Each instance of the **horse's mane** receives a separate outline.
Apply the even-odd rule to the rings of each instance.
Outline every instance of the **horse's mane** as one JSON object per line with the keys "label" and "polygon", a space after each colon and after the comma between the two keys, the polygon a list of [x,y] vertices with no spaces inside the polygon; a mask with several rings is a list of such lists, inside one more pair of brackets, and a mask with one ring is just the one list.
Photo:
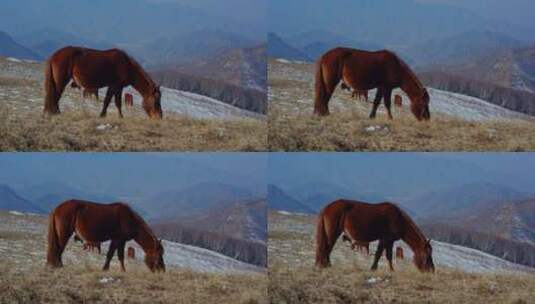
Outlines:
{"label": "horse's mane", "polygon": [[155,235],[152,230],[142,217],[130,206],[126,204],[125,204],[128,208],[132,214],[135,219],[139,222],[142,228],[144,228],[147,233],[156,241],[159,239],[155,236]]}
{"label": "horse's mane", "polygon": [[396,205],[396,206],[400,212],[401,215],[407,223],[412,229],[421,239],[426,240],[426,238],[425,236],[414,222],[403,209]]}
{"label": "horse's mane", "polygon": [[396,54],[392,52],[391,52],[397,59],[400,65],[405,71],[412,80],[416,83],[419,88],[423,90],[425,88],[424,86],[419,79],[412,70],[406,62]]}
{"label": "horse's mane", "polygon": [[123,50],[119,50],[124,53],[130,62],[142,75],[149,83],[150,86],[152,87],[156,87],[156,85],[152,79],[145,70],[138,62],[137,60],[136,60],[130,55],[124,51]]}

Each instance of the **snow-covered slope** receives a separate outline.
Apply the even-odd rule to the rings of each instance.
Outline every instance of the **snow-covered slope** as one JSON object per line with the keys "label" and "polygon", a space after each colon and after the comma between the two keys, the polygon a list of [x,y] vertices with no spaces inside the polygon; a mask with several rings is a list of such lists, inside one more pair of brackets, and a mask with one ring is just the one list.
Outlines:
{"label": "snow-covered slope", "polygon": [[[526,272],[535,273],[535,269],[521,265],[513,263],[481,251],[465,247],[437,241],[433,241],[431,242],[433,249],[433,260],[436,266],[448,267],[458,269],[467,272],[479,273],[512,272]],[[404,249],[405,257],[412,259],[412,252],[407,245],[398,241],[397,246],[401,245]]]}
{"label": "snow-covered slope", "polygon": [[[165,87],[161,87],[162,95],[161,102],[164,113],[172,112],[188,116],[194,118],[204,118],[209,119],[214,118],[221,119],[244,118],[244,117],[261,119],[266,116],[254,112],[241,109],[215,99],[193,93],[172,89]],[[132,87],[128,87],[125,91],[133,95],[135,105],[140,106],[141,104],[141,96]],[[105,90],[100,91],[101,96],[105,96]]]}
{"label": "snow-covered slope", "polygon": [[231,258],[213,251],[197,247],[166,241],[163,242],[166,250],[165,257],[167,261],[170,265],[186,268],[190,268],[197,271],[216,272],[229,272],[233,271],[238,272],[263,271],[263,269]]}
{"label": "snow-covered slope", "polygon": [[528,118],[529,116],[521,113],[512,111],[481,99],[460,94],[429,88],[431,100],[430,106],[432,111],[434,111],[462,118],[468,120],[478,121],[487,120],[510,119],[517,119]]}

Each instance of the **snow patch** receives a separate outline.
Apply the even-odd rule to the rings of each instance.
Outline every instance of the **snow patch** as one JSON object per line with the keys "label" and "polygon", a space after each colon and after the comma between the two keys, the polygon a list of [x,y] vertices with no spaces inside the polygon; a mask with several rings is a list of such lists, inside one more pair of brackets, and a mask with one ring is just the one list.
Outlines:
{"label": "snow patch", "polygon": [[372,284],[378,283],[379,282],[383,280],[379,277],[371,277],[367,279],[366,282]]}
{"label": "snow patch", "polygon": [[100,131],[104,131],[104,130],[113,128],[114,127],[110,124],[100,124],[96,126],[96,130]]}
{"label": "snow patch", "polygon": [[21,60],[13,57],[7,57],[6,59],[7,61],[20,63],[24,61]]}
{"label": "snow patch", "polygon": [[106,284],[116,282],[118,283],[122,280],[118,279],[114,279],[113,277],[104,277],[99,280],[99,282],[102,284]]}
{"label": "snow patch", "polygon": [[280,210],[276,212],[280,213],[278,214],[287,215],[292,215],[292,213],[290,212]]}
{"label": "snow patch", "polygon": [[383,131],[388,131],[388,127],[387,126],[373,125],[365,128],[365,131],[370,132],[370,133],[372,132]]}
{"label": "snow patch", "polygon": [[16,211],[9,211],[10,214],[18,216],[21,216],[26,215],[24,213]]}

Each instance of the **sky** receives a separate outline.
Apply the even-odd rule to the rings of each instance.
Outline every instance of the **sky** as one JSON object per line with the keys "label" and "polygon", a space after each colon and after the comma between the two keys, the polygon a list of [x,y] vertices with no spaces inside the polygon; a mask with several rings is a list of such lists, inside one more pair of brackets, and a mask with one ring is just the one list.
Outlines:
{"label": "sky", "polygon": [[238,18],[244,21],[254,23],[265,23],[267,8],[267,4],[268,0],[148,0],[154,2],[173,2],[204,10],[216,15],[223,16],[230,16],[234,18]]}
{"label": "sky", "polygon": [[0,153],[0,184],[5,184],[18,190],[48,182],[57,182],[90,192],[115,196],[151,196],[161,191],[180,190],[199,183],[214,182],[237,186],[255,193],[265,192],[265,183],[267,158],[265,154],[259,153]]}
{"label": "sky", "polygon": [[506,19],[519,24],[530,27],[531,29],[535,30],[535,1],[531,0],[506,0],[508,1],[500,0],[416,0],[417,2],[424,3],[433,3],[446,4],[466,8],[478,13],[488,18],[497,19],[501,20]]}

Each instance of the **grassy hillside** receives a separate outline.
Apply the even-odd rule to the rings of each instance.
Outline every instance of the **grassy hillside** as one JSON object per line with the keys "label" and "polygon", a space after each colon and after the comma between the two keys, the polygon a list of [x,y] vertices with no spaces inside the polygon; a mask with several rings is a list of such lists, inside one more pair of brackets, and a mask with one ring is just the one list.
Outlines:
{"label": "grassy hillside", "polygon": [[70,242],[63,256],[65,267],[53,271],[45,267],[45,250],[46,246],[45,233],[46,216],[16,215],[1,211],[0,216],[0,293],[0,303],[182,303],[266,303],[266,274],[226,274],[204,273],[187,270],[167,265],[166,273],[151,273],[141,260],[126,259],[126,272],[120,272],[117,258],[113,259],[109,272],[103,272],[101,268],[104,262],[104,255],[99,255],[95,252],[85,252],[79,243]]}
{"label": "grassy hillside", "polygon": [[15,63],[0,59],[0,142],[0,150],[5,151],[169,151],[237,151],[250,151],[265,150],[267,145],[266,121],[245,118],[225,119],[197,119],[165,111],[163,121],[152,121],[147,118],[141,107],[123,108],[124,119],[119,119],[115,105],[111,104],[108,110],[108,117],[104,119],[98,118],[102,103],[92,100],[83,100],[79,91],[68,87],[60,103],[62,114],[51,118],[42,117],[43,98],[42,77],[42,63]]}
{"label": "grassy hillside", "polygon": [[[436,264],[439,257],[435,256],[436,273],[432,274],[421,274],[407,257],[403,260],[395,259],[394,264],[395,272],[390,272],[383,257],[380,262],[378,272],[369,271],[373,258],[362,253],[352,252],[348,245],[339,241],[335,247],[332,257],[333,267],[318,271],[314,266],[314,217],[308,216],[284,215],[272,211],[269,215],[269,282],[268,295],[272,303],[529,303],[535,295],[535,275],[522,272],[504,272],[470,273]],[[406,250],[406,257],[410,253]]]}
{"label": "grassy hillside", "polygon": [[[431,101],[431,122],[417,122],[410,112],[405,98],[403,108],[393,108],[394,120],[387,120],[383,105],[379,106],[378,118],[374,120],[367,118],[373,104],[351,98],[348,92],[337,89],[330,103],[331,116],[320,118],[312,117],[314,92],[313,65],[305,64],[291,64],[270,60],[269,67],[269,95],[268,140],[270,150],[304,151],[308,150],[321,151],[482,151],[490,150],[511,151],[535,150],[535,125],[532,118],[504,110],[507,116],[499,119],[467,120],[459,116],[446,114],[450,111],[456,111],[457,107],[444,101],[438,102]],[[459,115],[470,115],[471,111],[482,111],[474,108],[467,101],[465,110],[459,110]],[[475,112],[479,116],[488,114]],[[502,111],[495,108],[491,111]],[[370,94],[370,100],[375,95]]]}

